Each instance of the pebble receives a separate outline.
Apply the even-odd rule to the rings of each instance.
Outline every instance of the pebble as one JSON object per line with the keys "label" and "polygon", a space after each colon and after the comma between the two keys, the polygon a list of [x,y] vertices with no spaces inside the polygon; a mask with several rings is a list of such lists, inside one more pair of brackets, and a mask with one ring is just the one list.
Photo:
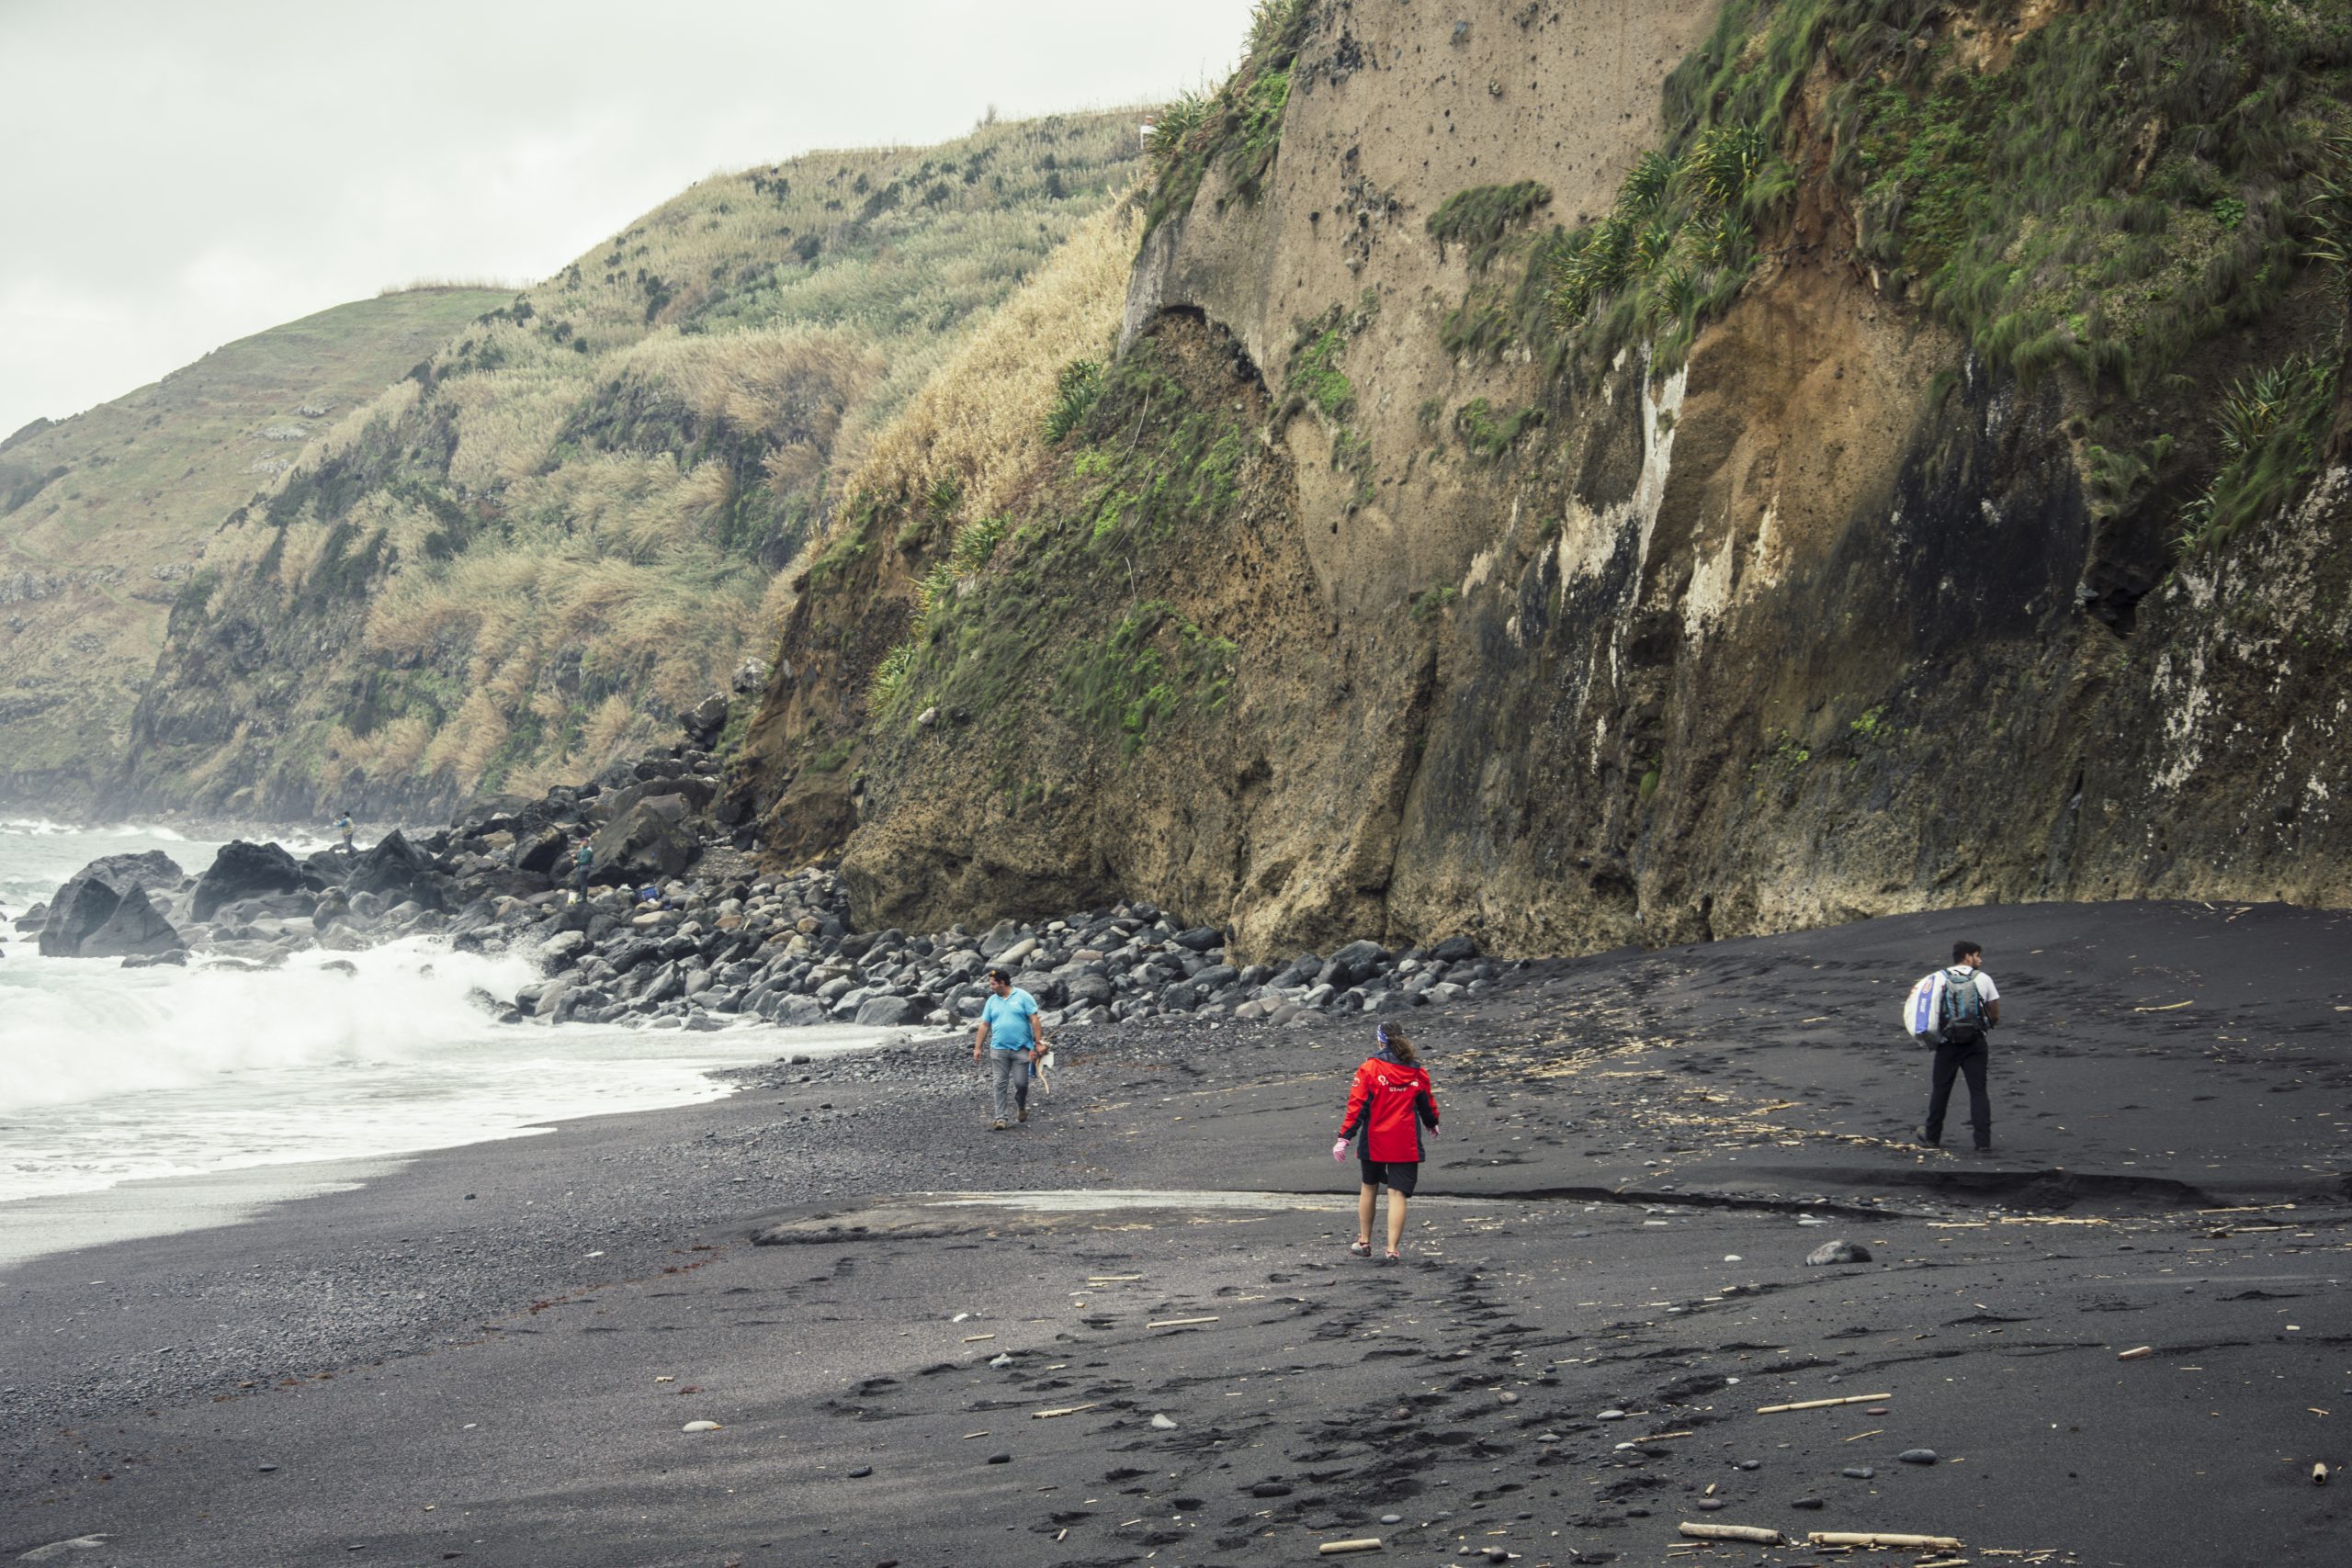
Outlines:
{"label": "pebble", "polygon": [[1174,1430],[1178,1428],[1178,1423],[1164,1414],[1155,1414],[1150,1419],[1150,1424],[1154,1428],[1161,1430]]}
{"label": "pebble", "polygon": [[1931,1449],[1920,1448],[1903,1451],[1896,1456],[1899,1461],[1912,1464],[1931,1465],[1939,1461],[1939,1455]]}
{"label": "pebble", "polygon": [[274,1463],[262,1463],[257,1466],[258,1472],[266,1473],[276,1472],[280,1467]]}
{"label": "pebble", "polygon": [[1008,1464],[1012,1461],[1013,1457],[1010,1452],[990,1455],[986,1461],[989,1465]]}
{"label": "pebble", "polygon": [[1695,1506],[1699,1510],[1708,1512],[1718,1511],[1728,1506],[1728,1500],[1724,1498],[1710,1497],[1698,1499]]}
{"label": "pebble", "polygon": [[1380,1524],[1392,1526],[1400,1523],[1402,1517],[1399,1514],[1390,1513],[1380,1516]]}
{"label": "pebble", "polygon": [[681,1429],[684,1433],[697,1433],[721,1429],[720,1424],[711,1420],[697,1420],[684,1424]]}
{"label": "pebble", "polygon": [[1498,1398],[1499,1403],[1506,1404],[1517,1404],[1521,1396],[1512,1392],[1505,1391],[1498,1393]]}
{"label": "pebble", "polygon": [[1012,1364],[1014,1359],[1009,1354],[1001,1354],[988,1361],[988,1365],[992,1368],[1002,1368]]}
{"label": "pebble", "polygon": [[847,1472],[849,1478],[864,1478],[873,1475],[873,1470],[871,1466],[861,1465],[854,1468]]}
{"label": "pebble", "polygon": [[1628,1413],[1623,1409],[1611,1408],[1599,1412],[1596,1418],[1604,1421],[1621,1420],[1626,1418]]}
{"label": "pebble", "polygon": [[1817,1510],[1826,1507],[1826,1500],[1820,1497],[1810,1496],[1794,1499],[1791,1506],[1796,1509]]}
{"label": "pebble", "polygon": [[1870,1467],[1847,1467],[1840,1472],[1841,1475],[1849,1479],[1868,1480],[1874,1478],[1875,1471]]}
{"label": "pebble", "polygon": [[1288,1495],[1294,1489],[1288,1485],[1276,1483],[1261,1483],[1252,1485],[1250,1489],[1251,1496],[1261,1498],[1272,1498]]}
{"label": "pebble", "polygon": [[1752,1472],[1760,1468],[1760,1461],[1750,1460],[1735,1461],[1734,1468],[1747,1472]]}

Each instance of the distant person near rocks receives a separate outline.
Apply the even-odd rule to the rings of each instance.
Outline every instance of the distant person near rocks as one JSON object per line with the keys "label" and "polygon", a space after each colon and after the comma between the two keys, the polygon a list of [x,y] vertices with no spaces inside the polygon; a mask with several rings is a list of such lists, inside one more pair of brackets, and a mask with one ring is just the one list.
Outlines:
{"label": "distant person near rocks", "polygon": [[1917,1136],[1928,1145],[1939,1146],[1955,1077],[1965,1075],[1970,1098],[1970,1121],[1976,1152],[1986,1153],[1992,1148],[1987,1076],[1990,1032],[2000,1020],[1999,992],[1991,976],[1982,969],[1982,944],[1963,939],[1952,944],[1952,965],[1924,977],[1914,987],[1905,1003],[1905,1021],[1915,1038],[1933,1050],[1930,1100]]}
{"label": "distant person near rocks", "polygon": [[1351,1142],[1361,1134],[1360,1160],[1359,1235],[1349,1249],[1353,1256],[1369,1257],[1378,1188],[1388,1187],[1385,1261],[1398,1261],[1408,1198],[1416,1189],[1422,1151],[1419,1128],[1439,1126],[1439,1111],[1430,1077],[1401,1026],[1388,1022],[1375,1027],[1376,1051],[1355,1069],[1341,1134],[1331,1150],[1335,1160],[1343,1159]]}
{"label": "distant person near rocks", "polygon": [[984,1004],[975,1036],[974,1061],[979,1061],[985,1049],[989,1062],[994,1118],[990,1130],[1005,1130],[1013,1121],[1026,1121],[1026,1071],[1039,1043],[1035,1022],[1040,1008],[1029,991],[1012,987],[1008,971],[999,967],[989,972],[992,995]]}
{"label": "distant person near rocks", "polygon": [[589,879],[594,864],[595,855],[590,840],[584,833],[577,841],[573,855],[575,901],[585,902],[589,897]]}
{"label": "distant person near rocks", "polygon": [[339,813],[334,828],[339,835],[341,852],[348,859],[356,856],[355,841],[356,828],[350,814],[346,810]]}

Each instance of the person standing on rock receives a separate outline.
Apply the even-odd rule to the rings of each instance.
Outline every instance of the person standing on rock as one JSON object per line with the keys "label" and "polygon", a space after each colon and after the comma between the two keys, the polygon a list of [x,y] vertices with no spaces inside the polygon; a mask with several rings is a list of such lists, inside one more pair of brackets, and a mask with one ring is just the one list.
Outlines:
{"label": "person standing on rock", "polygon": [[989,971],[989,985],[994,994],[985,1003],[976,1032],[973,1056],[978,1062],[985,1051],[989,1063],[994,1119],[990,1130],[1005,1130],[1013,1121],[1026,1121],[1025,1096],[1016,1092],[1024,1089],[1028,1064],[1038,1046],[1035,1022],[1040,1008],[1029,991],[1012,987],[1009,973],[1001,967]]}
{"label": "person standing on rock", "polygon": [[334,827],[340,837],[340,846],[343,856],[352,858],[356,853],[354,842],[356,828],[348,810],[340,811]]}
{"label": "person standing on rock", "polygon": [[1369,1258],[1378,1188],[1388,1187],[1385,1260],[1398,1261],[1408,1198],[1417,1186],[1419,1166],[1423,1156],[1419,1128],[1440,1125],[1431,1080],[1400,1024],[1384,1023],[1375,1028],[1375,1052],[1355,1070],[1343,1126],[1332,1150],[1334,1160],[1343,1159],[1350,1143],[1360,1134],[1359,1235],[1350,1247],[1351,1255]]}
{"label": "person standing on rock", "polygon": [[589,878],[594,863],[594,854],[589,836],[582,834],[577,841],[573,856],[575,896],[575,902],[585,902],[589,896]]}
{"label": "person standing on rock", "polygon": [[1999,990],[1982,968],[1983,950],[1978,942],[1962,939],[1952,945],[1952,966],[1928,976],[1914,988],[1908,1013],[1916,1035],[1933,1046],[1930,1100],[1918,1137],[1928,1145],[1939,1146],[1955,1077],[1965,1075],[1970,1099],[1970,1120],[1976,1152],[1989,1153],[1992,1146],[1987,1077],[1990,1031],[2000,1019]]}

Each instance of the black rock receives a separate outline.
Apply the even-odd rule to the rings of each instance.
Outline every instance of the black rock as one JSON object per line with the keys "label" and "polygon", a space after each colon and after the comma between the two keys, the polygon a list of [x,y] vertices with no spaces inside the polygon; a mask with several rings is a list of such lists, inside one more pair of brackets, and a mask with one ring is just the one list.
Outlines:
{"label": "black rock", "polygon": [[153,906],[143,887],[134,886],[121,897],[108,919],[82,941],[77,953],[85,957],[151,957],[187,948],[187,942]]}
{"label": "black rock", "polygon": [[223,845],[198,882],[190,910],[193,919],[209,921],[222,906],[246,899],[300,891],[311,886],[302,867],[287,850],[275,843],[238,840]]}
{"label": "black rock", "polygon": [[1013,987],[1029,991],[1043,1009],[1057,1009],[1064,1005],[1069,994],[1067,986],[1060,978],[1043,971],[1025,971],[1013,976]]}
{"label": "black rock", "polygon": [[1476,940],[1464,934],[1443,940],[1430,950],[1428,956],[1433,960],[1449,964],[1476,957],[1478,951]]}
{"label": "black rock", "polygon": [[74,956],[82,952],[83,943],[110,919],[126,894],[137,887],[174,888],[186,874],[163,852],[152,851],[135,854],[111,855],[92,861],[68,880],[50,904],[39,933],[38,951],[44,956]]}
{"label": "black rock", "polygon": [[1177,934],[1172,940],[1175,944],[1195,952],[1204,952],[1225,945],[1224,934],[1215,928],[1199,927],[1187,930]]}
{"label": "black rock", "polygon": [[1818,1510],[1826,1507],[1826,1499],[1809,1496],[1793,1500],[1791,1505],[1793,1508],[1812,1510]]}
{"label": "black rock", "polygon": [[550,829],[517,843],[515,848],[514,865],[516,870],[538,875],[548,876],[571,872],[571,836],[561,829]]}
{"label": "black rock", "polygon": [[1939,1456],[1931,1449],[1919,1448],[1902,1451],[1896,1457],[1900,1462],[1922,1465],[1931,1465],[1937,1463]]}
{"label": "black rock", "polygon": [[664,879],[679,875],[699,856],[700,847],[691,825],[691,809],[684,795],[670,795],[639,800],[599,831],[592,841],[595,863],[591,880],[602,884]]}
{"label": "black rock", "polygon": [[345,884],[346,894],[373,893],[383,897],[387,905],[412,899],[426,908],[441,909],[443,901],[433,873],[431,858],[395,828],[358,858]]}
{"label": "black rock", "polygon": [[904,1027],[921,1023],[932,1008],[927,998],[887,997],[870,998],[861,1005],[855,1016],[855,1022],[862,1027]]}
{"label": "black rock", "polygon": [[986,1462],[991,1465],[1010,1464],[1013,1457],[1010,1452],[996,1454],[989,1456]]}
{"label": "black rock", "polygon": [[1875,1474],[1874,1469],[1868,1467],[1850,1467],[1841,1470],[1841,1476],[1849,1479],[1864,1480],[1873,1479]]}

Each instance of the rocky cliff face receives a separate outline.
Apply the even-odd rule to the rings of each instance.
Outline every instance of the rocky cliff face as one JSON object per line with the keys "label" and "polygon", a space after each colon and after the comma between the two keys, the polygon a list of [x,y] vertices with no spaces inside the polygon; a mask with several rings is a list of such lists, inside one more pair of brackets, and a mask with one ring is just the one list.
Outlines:
{"label": "rocky cliff face", "polygon": [[[786,852],[839,852],[863,922],[915,927],[1142,895],[1229,931],[1250,954],[1367,932],[1399,942],[1469,931],[1498,952],[1681,941],[1985,900],[2197,895],[2340,901],[2352,894],[2346,539],[2352,479],[2326,442],[2338,320],[2316,277],[2296,273],[2298,208],[2249,163],[2154,110],[2099,175],[2120,234],[2163,229],[2129,292],[2094,278],[2085,311],[1971,313],[1972,245],[2024,255],[1988,171],[1920,130],[1928,104],[1998,127],[2022,156],[2105,101],[2044,91],[2129,18],[2055,6],[1646,3],[1428,6],[1310,4],[1227,89],[1236,108],[1164,182],[1102,390],[982,550],[863,548],[895,530],[888,506],[863,521],[797,609],[736,792]],[[2304,36],[2231,35],[2200,94],[2227,105],[2245,57],[2287,58],[2340,92],[2339,17]],[[2216,390],[2317,343],[2293,415],[2211,434]],[[1610,244],[1653,270],[1612,295],[1561,281]],[[1652,220],[1731,150],[1747,194]],[[2263,246],[2263,282],[2222,300],[2218,257]],[[2283,505],[2239,505],[2256,472],[2293,472]],[[2040,262],[2044,297],[2077,284],[2073,251]],[[2152,54],[2147,101],[2188,90]],[[1645,195],[1645,156],[1663,149],[1679,163]],[[2082,250],[2120,277],[2127,240]],[[2154,40],[2196,64],[2207,35]],[[2178,293],[2197,321],[2149,326]]]}

